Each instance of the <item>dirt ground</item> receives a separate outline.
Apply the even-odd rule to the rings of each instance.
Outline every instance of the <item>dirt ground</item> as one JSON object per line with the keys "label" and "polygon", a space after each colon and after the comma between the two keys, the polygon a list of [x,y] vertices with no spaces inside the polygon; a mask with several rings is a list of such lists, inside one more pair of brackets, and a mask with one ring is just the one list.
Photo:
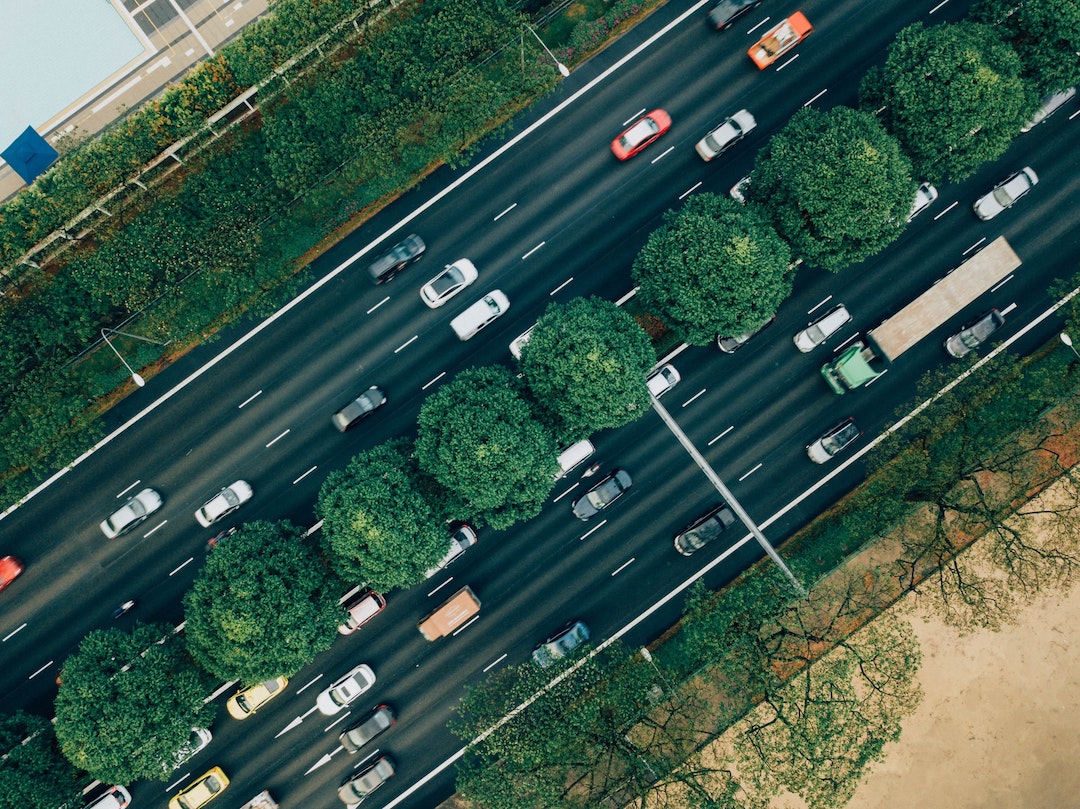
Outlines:
{"label": "dirt ground", "polygon": [[976,809],[1050,809],[1077,805],[1080,800],[1080,733],[1076,732],[1080,712],[1080,586],[1065,594],[1052,594],[1022,610],[1017,623],[996,633],[987,631],[961,636],[941,624],[911,617],[924,654],[919,678],[925,695],[921,706],[904,723],[900,741],[886,748],[886,758],[869,772],[846,809]]}

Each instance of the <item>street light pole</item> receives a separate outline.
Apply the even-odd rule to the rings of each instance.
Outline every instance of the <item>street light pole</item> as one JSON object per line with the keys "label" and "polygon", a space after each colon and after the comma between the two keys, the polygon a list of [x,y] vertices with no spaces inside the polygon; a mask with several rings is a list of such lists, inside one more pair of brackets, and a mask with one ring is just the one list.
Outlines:
{"label": "street light pole", "polygon": [[567,66],[559,61],[548,48],[533,28],[526,24],[523,26],[530,31],[540,44],[549,57],[552,59],[561,75],[565,78],[570,76],[570,72]]}
{"label": "street light pole", "polygon": [[133,382],[140,388],[145,386],[145,379],[133,369],[110,341],[106,332],[122,335],[161,346],[169,344],[153,340],[142,336],[107,328],[101,328],[101,334],[105,342],[120,360],[131,376]]}
{"label": "street light pole", "polygon": [[1059,335],[1061,342],[1070,348],[1075,355],[1080,359],[1080,352],[1077,351],[1069,334],[1065,332],[1061,332]]}
{"label": "street light pole", "polygon": [[639,651],[642,657],[651,664],[658,676],[665,684],[668,688],[669,693],[681,704],[681,699],[669,678],[665,677],[654,660],[650,650],[645,647],[640,647]]}

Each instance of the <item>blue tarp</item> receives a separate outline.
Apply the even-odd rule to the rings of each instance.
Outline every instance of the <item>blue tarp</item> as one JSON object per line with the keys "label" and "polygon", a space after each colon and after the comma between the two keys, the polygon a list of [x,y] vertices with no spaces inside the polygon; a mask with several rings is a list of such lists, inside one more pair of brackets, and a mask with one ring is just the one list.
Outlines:
{"label": "blue tarp", "polygon": [[0,155],[7,164],[29,185],[57,159],[58,153],[32,126],[28,126],[20,136],[6,149]]}

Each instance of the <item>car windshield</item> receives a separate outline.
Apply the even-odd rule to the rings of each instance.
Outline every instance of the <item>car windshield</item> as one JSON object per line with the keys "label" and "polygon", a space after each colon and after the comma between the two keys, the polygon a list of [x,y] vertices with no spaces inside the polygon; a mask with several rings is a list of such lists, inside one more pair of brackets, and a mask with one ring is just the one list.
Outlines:
{"label": "car windshield", "polygon": [[606,482],[594,490],[587,493],[586,498],[591,505],[595,508],[600,509],[616,497],[619,491],[619,487],[616,481],[613,479]]}
{"label": "car windshield", "polygon": [[484,300],[492,314],[499,315],[500,309],[498,303],[490,296],[485,296]]}
{"label": "car windshield", "polygon": [[822,439],[822,446],[830,455],[835,454],[845,447],[849,443],[858,435],[858,428],[853,422],[849,422],[836,432]]}
{"label": "car windshield", "polygon": [[235,492],[230,487],[222,491],[221,495],[225,502],[229,506],[234,506],[239,505],[239,499]]}
{"label": "car windshield", "polygon": [[432,281],[431,286],[437,295],[441,295],[451,290],[463,281],[463,277],[459,269],[455,267],[449,267],[445,272]]}

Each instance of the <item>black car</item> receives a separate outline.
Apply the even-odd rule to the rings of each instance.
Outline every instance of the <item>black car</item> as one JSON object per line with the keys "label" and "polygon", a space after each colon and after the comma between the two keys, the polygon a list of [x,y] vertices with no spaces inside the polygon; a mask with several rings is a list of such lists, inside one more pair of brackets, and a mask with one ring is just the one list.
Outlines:
{"label": "black car", "polygon": [[1005,319],[996,309],[992,309],[965,325],[960,332],[948,338],[944,343],[945,350],[952,356],[956,358],[961,358],[987,341],[994,332],[1004,325]]}
{"label": "black car", "polygon": [[379,284],[389,281],[398,273],[421,258],[426,249],[426,245],[422,238],[415,234],[411,234],[398,244],[378,257],[369,265],[368,272],[374,283]]}
{"label": "black car", "polygon": [[721,503],[706,514],[694,521],[682,532],[675,537],[674,542],[675,549],[684,556],[689,556],[717,538],[729,527],[738,522],[732,510],[725,504]]}
{"label": "black car", "polygon": [[716,30],[723,30],[729,27],[735,20],[759,6],[762,0],[722,0],[710,9],[707,16],[709,24]]}

